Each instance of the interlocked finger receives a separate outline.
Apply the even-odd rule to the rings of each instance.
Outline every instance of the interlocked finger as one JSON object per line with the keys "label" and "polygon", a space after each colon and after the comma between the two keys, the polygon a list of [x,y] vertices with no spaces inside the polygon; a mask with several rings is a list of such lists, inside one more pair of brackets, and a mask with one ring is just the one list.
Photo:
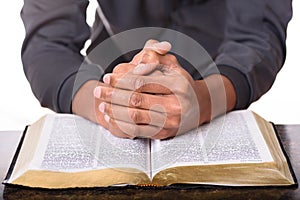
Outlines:
{"label": "interlocked finger", "polygon": [[172,76],[167,77],[163,75],[159,73],[155,76],[144,76],[129,74],[106,74],[104,77],[104,82],[115,88],[117,88],[134,91],[141,92],[157,94],[171,94],[174,89],[174,88],[171,87],[174,86],[175,78],[177,77],[170,77]]}
{"label": "interlocked finger", "polygon": [[154,125],[160,127],[164,127],[167,116],[167,114],[165,113],[148,110],[132,108],[111,104],[106,103],[102,102],[99,107],[100,112],[101,112],[106,115],[107,115],[111,118],[122,121],[134,124],[145,125],[149,124]]}
{"label": "interlocked finger", "polygon": [[109,131],[114,131],[118,132],[120,131],[124,134],[129,136],[131,138],[139,137],[142,138],[149,138],[153,137],[158,133],[159,133],[162,128],[150,125],[138,125],[129,123],[122,121],[117,120],[107,117],[106,118],[106,119],[109,125]]}
{"label": "interlocked finger", "polygon": [[102,101],[113,104],[129,107],[143,109],[151,110],[159,112],[165,112],[165,110],[169,110],[170,106],[175,107],[173,106],[178,107],[179,102],[176,96],[174,95],[154,95],[143,93],[134,92],[126,90],[123,90],[115,88],[102,87],[98,87],[94,90],[99,90],[99,92],[94,92],[98,94],[98,98]]}

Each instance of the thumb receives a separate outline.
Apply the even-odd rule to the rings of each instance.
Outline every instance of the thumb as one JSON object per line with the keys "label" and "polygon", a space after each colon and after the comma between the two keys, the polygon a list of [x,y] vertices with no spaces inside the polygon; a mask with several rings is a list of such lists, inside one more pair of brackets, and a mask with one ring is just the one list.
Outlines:
{"label": "thumb", "polygon": [[157,40],[149,39],[145,44],[142,51],[135,55],[131,62],[130,63],[134,65],[138,65],[141,61],[144,54],[147,50],[158,54],[159,55],[165,55],[170,51],[172,46],[171,45],[168,41],[158,42]]}
{"label": "thumb", "polygon": [[145,45],[144,48],[145,49],[147,49],[152,50],[161,55],[164,55],[170,51],[172,46],[171,45],[170,43],[166,41],[160,42],[159,42],[155,40],[148,40]]}

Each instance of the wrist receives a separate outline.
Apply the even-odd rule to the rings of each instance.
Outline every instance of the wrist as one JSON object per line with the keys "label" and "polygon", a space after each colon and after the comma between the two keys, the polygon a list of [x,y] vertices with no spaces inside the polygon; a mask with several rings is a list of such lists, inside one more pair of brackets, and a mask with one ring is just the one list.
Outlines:
{"label": "wrist", "polygon": [[94,97],[93,93],[95,88],[100,85],[104,85],[104,83],[102,83],[96,80],[90,80],[86,82],[85,82],[77,92],[73,99],[72,104],[72,112],[89,120],[100,124],[105,128],[107,127],[107,124],[104,119],[103,114],[100,113],[98,107],[101,102],[97,99]]}
{"label": "wrist", "polygon": [[210,121],[214,118],[220,115],[230,111],[235,108],[236,100],[236,93],[232,84],[230,80],[226,77],[222,75],[215,74],[207,77],[202,80],[195,80],[195,90],[198,101],[199,108],[200,114],[199,125]]}

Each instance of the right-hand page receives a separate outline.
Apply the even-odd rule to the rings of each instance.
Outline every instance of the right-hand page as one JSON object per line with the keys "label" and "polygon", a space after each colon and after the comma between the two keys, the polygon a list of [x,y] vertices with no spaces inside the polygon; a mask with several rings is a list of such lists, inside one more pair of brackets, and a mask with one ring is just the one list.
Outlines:
{"label": "right-hand page", "polygon": [[212,165],[240,163],[249,163],[272,162],[273,160],[270,152],[257,124],[252,111],[235,111],[215,119],[210,123],[202,126],[183,135],[166,140],[153,140],[151,146],[152,162],[152,177],[160,171],[168,168],[182,166],[207,165]]}

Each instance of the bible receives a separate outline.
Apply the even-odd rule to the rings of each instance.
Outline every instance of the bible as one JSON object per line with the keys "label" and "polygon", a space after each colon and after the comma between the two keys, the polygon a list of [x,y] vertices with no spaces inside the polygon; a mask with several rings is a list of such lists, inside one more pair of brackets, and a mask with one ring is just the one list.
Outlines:
{"label": "bible", "polygon": [[219,117],[208,123],[186,133],[169,139],[161,140],[152,140],[143,138],[137,139],[124,139],[116,137],[102,127],[78,116],[67,114],[53,114],[47,115],[25,129],[24,133],[5,179],[2,183],[32,187],[56,189],[63,188],[124,186],[128,185],[147,186],[167,186],[175,184],[197,184],[225,186],[288,186],[297,184],[295,176],[278,138],[274,126],[253,112],[248,110],[234,111]]}

